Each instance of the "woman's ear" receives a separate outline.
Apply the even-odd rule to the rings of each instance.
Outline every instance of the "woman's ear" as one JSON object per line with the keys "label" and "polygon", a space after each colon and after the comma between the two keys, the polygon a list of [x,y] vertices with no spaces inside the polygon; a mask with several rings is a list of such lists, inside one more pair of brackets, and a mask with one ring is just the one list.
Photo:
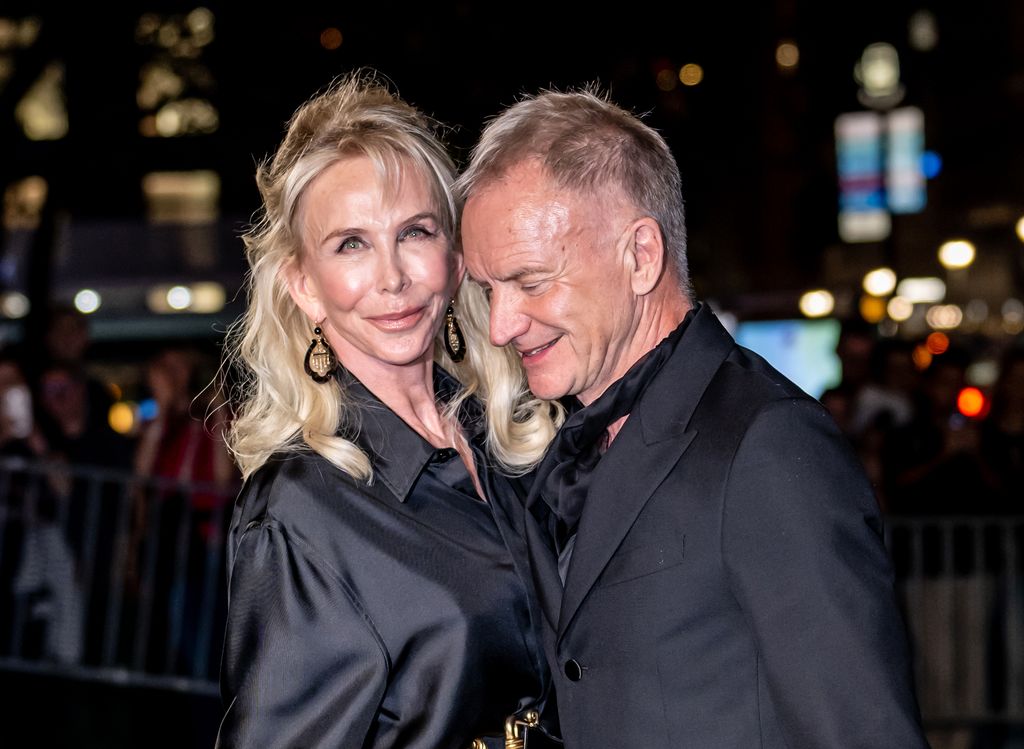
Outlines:
{"label": "woman's ear", "polygon": [[640,296],[645,295],[653,291],[662,275],[665,267],[665,248],[660,227],[652,217],[644,217],[635,221],[630,231],[626,257],[631,261],[630,276],[631,287],[634,293]]}
{"label": "woman's ear", "polygon": [[305,271],[297,258],[294,258],[281,267],[280,276],[285,283],[292,299],[298,308],[312,321],[317,321],[323,319],[323,311],[315,283]]}

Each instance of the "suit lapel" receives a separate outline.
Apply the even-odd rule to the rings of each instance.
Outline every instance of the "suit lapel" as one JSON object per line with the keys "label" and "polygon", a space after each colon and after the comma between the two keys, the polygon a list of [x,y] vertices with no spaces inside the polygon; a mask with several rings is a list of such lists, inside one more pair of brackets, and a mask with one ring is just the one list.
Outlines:
{"label": "suit lapel", "polygon": [[[640,450],[609,450],[596,469],[586,508],[580,521],[563,597],[558,629],[560,634],[566,630],[577,610],[648,500],[691,443],[695,433],[681,431],[675,438],[648,445],[641,443]],[[625,428],[616,440],[625,439],[636,445],[636,435]],[[626,426],[633,422],[632,416]]]}
{"label": "suit lapel", "polygon": [[[696,437],[696,432],[688,429],[690,419],[710,381],[735,344],[707,306],[703,305],[695,314],[674,352],[648,387],[609,450],[598,464],[577,533],[556,628],[560,636],[564,634],[580,606],[647,502]],[[557,585],[559,580],[553,552],[546,553]]]}

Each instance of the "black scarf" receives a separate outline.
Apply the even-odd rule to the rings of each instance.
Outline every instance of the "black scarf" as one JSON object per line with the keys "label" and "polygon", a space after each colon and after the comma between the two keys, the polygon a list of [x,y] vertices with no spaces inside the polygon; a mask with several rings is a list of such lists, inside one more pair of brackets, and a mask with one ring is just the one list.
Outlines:
{"label": "black scarf", "polygon": [[625,375],[610,386],[601,396],[588,406],[578,410],[569,417],[551,444],[537,471],[526,506],[537,508],[536,498],[538,494],[550,511],[546,526],[559,555],[563,581],[568,561],[566,551],[575,535],[588,492],[593,472],[603,452],[602,447],[609,425],[631,412],[647,386],[674,351],[695,311],[691,310],[675,330],[634,364]]}

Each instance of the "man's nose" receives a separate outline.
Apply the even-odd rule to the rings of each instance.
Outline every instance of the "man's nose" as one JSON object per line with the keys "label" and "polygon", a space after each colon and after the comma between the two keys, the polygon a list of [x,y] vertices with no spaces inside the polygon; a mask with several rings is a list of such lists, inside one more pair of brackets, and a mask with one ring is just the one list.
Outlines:
{"label": "man's nose", "polygon": [[492,344],[496,346],[504,346],[525,333],[529,326],[529,318],[521,311],[520,306],[512,294],[504,293],[497,290],[492,290],[490,305],[490,339]]}

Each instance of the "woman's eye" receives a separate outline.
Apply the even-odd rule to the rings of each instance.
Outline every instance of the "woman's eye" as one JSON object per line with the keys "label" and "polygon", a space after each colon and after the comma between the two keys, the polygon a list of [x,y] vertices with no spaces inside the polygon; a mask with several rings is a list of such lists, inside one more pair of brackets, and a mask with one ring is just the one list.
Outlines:
{"label": "woman's eye", "polygon": [[362,244],[360,239],[354,237],[350,237],[342,241],[339,250],[350,250],[359,249]]}
{"label": "woman's eye", "polygon": [[433,233],[428,230],[424,227],[419,225],[415,225],[407,228],[400,234],[400,239],[410,239],[425,238],[433,236]]}

